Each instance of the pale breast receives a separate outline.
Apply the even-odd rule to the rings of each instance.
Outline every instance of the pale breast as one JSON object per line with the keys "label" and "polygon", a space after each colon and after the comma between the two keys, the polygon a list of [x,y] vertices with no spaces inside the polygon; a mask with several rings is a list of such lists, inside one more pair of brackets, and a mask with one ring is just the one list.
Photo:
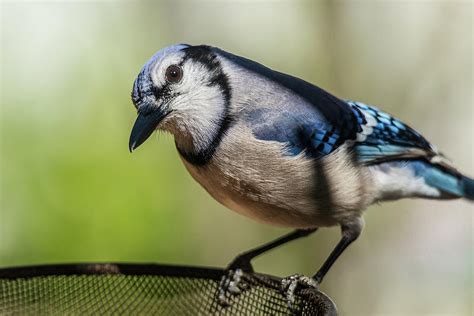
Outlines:
{"label": "pale breast", "polygon": [[194,166],[183,159],[185,166],[196,181],[200,183],[215,199],[230,209],[259,221],[279,226],[302,228],[336,225],[348,218],[359,215],[366,203],[362,190],[364,178],[360,172],[346,163],[341,154],[317,163],[306,157],[303,153],[297,156],[282,155],[283,143],[255,139],[248,129],[242,126],[232,128],[223,139],[210,162],[203,166]]}

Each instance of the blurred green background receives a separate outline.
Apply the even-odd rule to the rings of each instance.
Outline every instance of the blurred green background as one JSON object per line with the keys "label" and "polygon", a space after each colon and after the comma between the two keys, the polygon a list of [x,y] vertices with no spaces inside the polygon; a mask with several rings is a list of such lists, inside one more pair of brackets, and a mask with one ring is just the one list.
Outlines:
{"label": "blurred green background", "polygon": [[[340,96],[377,105],[414,126],[451,158],[466,173],[474,177],[473,152],[473,4],[469,1],[338,2],[258,1],[80,2],[3,2],[1,6],[1,165],[0,266],[77,262],[154,262],[198,265],[225,266],[237,253],[281,235],[289,230],[261,225],[225,209],[211,198],[186,172],[179,159],[170,136],[158,134],[133,154],[128,153],[127,143],[135,112],[130,100],[132,83],[142,66],[156,50],[174,43],[211,44],[258,61],[276,69],[304,78]],[[406,200],[371,207],[366,214],[366,227],[362,236],[341,258],[327,276],[322,287],[335,301],[343,315],[430,315],[473,315],[473,205],[463,201],[440,202],[423,200]],[[321,230],[313,236],[278,249],[255,261],[257,271],[280,275],[315,272],[339,238],[339,228]]]}

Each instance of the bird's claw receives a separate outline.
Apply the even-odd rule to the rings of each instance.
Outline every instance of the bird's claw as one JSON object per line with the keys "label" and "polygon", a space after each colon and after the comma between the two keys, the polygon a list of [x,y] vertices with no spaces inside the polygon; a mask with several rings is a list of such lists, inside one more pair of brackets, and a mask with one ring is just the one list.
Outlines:
{"label": "bird's claw", "polygon": [[292,311],[296,308],[294,304],[295,302],[295,292],[298,287],[301,287],[318,289],[319,283],[314,279],[310,277],[302,275],[297,274],[284,278],[281,282],[281,289],[286,298],[288,306]]}
{"label": "bird's claw", "polygon": [[219,285],[218,294],[218,302],[220,305],[225,307],[230,305],[229,296],[236,296],[240,294],[244,291],[248,289],[249,287],[248,283],[243,280],[242,277],[244,275],[244,271],[239,268],[235,269],[228,269],[222,277]]}

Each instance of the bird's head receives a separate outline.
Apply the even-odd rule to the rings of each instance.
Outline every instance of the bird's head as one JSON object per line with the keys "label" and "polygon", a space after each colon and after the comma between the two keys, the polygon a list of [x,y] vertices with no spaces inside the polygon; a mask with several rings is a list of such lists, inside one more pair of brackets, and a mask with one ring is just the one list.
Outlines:
{"label": "bird's head", "polygon": [[167,131],[173,134],[178,148],[182,152],[193,154],[200,154],[207,150],[212,144],[227,120],[229,103],[231,93],[228,78],[223,70],[216,53],[212,47],[204,46],[193,46],[181,44],[168,47],[157,52],[144,66],[134,83],[132,94],[132,100],[138,112],[138,116],[132,130],[128,147],[132,151],[142,144],[157,129]]}

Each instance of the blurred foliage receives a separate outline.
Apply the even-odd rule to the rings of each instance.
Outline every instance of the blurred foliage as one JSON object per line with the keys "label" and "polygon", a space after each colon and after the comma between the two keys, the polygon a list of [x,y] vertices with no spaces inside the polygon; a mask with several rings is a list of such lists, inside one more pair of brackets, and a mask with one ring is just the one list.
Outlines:
{"label": "blurred foliage", "polygon": [[[184,170],[170,135],[158,135],[133,154],[128,153],[127,141],[136,114],[129,100],[132,83],[141,67],[156,50],[173,43],[212,44],[316,83],[339,96],[377,104],[415,127],[435,143],[465,171],[473,176],[472,23],[472,2],[445,2],[254,1],[84,2],[5,2],[1,4],[1,165],[0,266],[48,263],[101,261],[154,262],[223,266],[237,253],[285,233],[287,229],[267,227],[228,211],[212,199]],[[466,202],[403,201],[372,207],[367,216],[365,233],[341,258],[327,277],[322,287],[337,303],[343,314],[472,314],[473,285],[472,205]],[[273,274],[313,273],[338,240],[340,231],[334,228],[321,230],[313,237],[292,243],[256,260],[257,270]]]}

